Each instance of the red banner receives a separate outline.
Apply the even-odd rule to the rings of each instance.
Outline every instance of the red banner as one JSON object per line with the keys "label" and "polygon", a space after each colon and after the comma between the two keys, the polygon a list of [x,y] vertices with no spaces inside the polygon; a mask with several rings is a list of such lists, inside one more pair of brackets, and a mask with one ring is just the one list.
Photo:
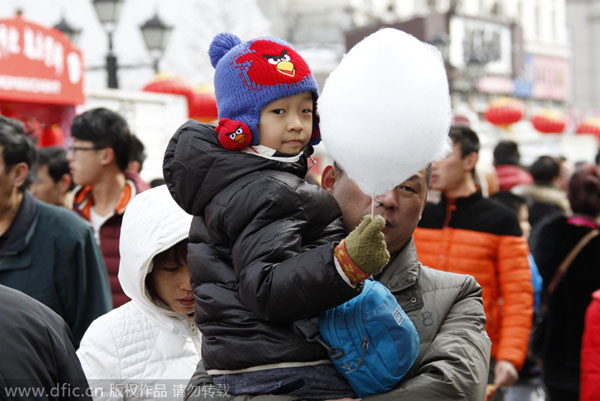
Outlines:
{"label": "red banner", "polygon": [[49,28],[27,21],[20,17],[8,19],[0,19],[0,100],[8,100],[35,103],[76,105],[84,102],[83,88],[84,68],[83,60],[81,51],[73,45],[65,35],[53,28]]}

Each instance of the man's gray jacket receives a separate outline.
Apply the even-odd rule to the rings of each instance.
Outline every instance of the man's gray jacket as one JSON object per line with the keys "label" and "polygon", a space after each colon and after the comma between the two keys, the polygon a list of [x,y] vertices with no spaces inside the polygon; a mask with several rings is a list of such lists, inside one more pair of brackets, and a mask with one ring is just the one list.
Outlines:
{"label": "man's gray jacket", "polygon": [[[413,322],[420,336],[420,349],[419,354],[411,369],[394,390],[386,393],[364,398],[371,401],[404,400],[416,401],[447,400],[484,400],[487,383],[491,343],[485,331],[485,317],[481,296],[481,288],[472,276],[449,273],[425,267],[418,262],[412,238],[377,278],[388,287]],[[270,400],[274,401],[293,400],[293,397],[279,395],[259,396],[227,396],[226,389],[210,389],[210,378],[204,373],[200,362],[198,370],[191,380],[187,390],[187,400],[215,399],[236,401],[249,400],[255,401]]]}

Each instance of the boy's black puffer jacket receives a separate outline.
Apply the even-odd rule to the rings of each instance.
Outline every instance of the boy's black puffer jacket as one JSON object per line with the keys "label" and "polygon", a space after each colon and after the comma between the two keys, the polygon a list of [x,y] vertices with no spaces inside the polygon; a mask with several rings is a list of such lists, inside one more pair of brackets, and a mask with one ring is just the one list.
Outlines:
{"label": "boy's black puffer jacket", "polygon": [[305,154],[296,162],[273,160],[242,152],[226,150],[219,145],[213,126],[190,121],[178,129],[167,148],[163,165],[165,181],[173,197],[184,210],[195,216],[191,225],[188,258],[196,303],[195,319],[202,333],[202,359],[207,370],[237,370],[251,367],[284,362],[306,362],[327,359],[326,351],[317,343],[310,343],[294,328],[292,321],[302,318],[317,316],[321,311],[345,302],[360,292],[360,288],[353,288],[344,282],[334,266],[333,248],[346,234],[341,223],[341,212],[334,198],[327,192],[303,180],[307,171]]}

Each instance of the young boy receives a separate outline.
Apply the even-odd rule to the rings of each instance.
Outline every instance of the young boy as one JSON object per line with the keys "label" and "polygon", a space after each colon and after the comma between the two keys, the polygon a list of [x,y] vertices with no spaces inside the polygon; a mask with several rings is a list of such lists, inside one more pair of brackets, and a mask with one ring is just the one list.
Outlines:
{"label": "young boy", "polygon": [[343,303],[359,293],[364,279],[381,271],[390,259],[381,229],[385,223],[381,217],[367,217],[347,238],[341,222],[341,212],[335,200],[329,193],[305,181],[308,157],[319,140],[315,110],[318,87],[306,63],[288,43],[275,38],[265,37],[243,43],[233,34],[218,34],[213,41],[208,52],[215,70],[215,87],[220,119],[217,127],[190,121],[180,127],[167,147],[164,163],[164,177],[173,197],[189,213],[195,216],[191,226],[188,256],[196,304],[195,319],[203,335],[202,358],[204,366],[217,385],[224,386],[230,394],[288,394],[307,399],[354,397],[352,389],[331,363],[324,348],[316,342],[309,342],[294,326],[293,321],[316,316],[322,311]]}

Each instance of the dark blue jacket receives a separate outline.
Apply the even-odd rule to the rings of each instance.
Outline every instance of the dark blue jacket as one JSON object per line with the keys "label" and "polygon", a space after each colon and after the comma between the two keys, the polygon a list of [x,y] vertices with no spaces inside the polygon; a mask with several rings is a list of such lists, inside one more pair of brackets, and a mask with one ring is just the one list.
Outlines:
{"label": "dark blue jacket", "polygon": [[76,347],[88,326],[97,317],[112,309],[108,280],[102,256],[89,226],[73,212],[37,200],[26,190],[19,210],[11,226],[3,236],[4,242],[0,251],[0,283],[23,292],[51,308],[64,319],[72,331]]}

